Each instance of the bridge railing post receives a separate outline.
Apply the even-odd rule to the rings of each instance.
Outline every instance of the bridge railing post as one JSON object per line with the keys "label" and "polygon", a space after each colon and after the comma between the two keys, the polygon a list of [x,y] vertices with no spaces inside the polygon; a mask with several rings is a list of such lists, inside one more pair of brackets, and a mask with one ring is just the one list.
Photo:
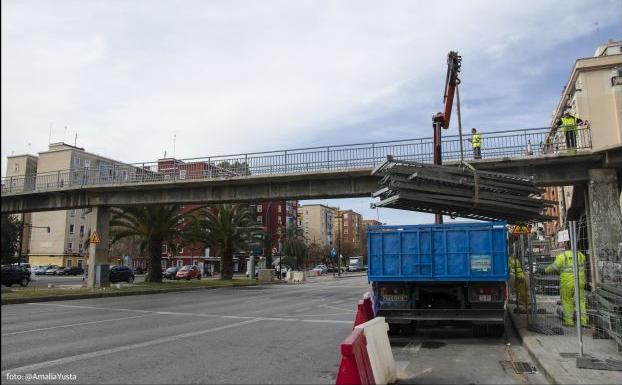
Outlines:
{"label": "bridge railing post", "polygon": [[285,150],[284,153],[284,161],[285,173],[289,172],[288,171],[288,165],[287,150]]}
{"label": "bridge railing post", "polygon": [[174,157],[173,162],[173,180],[176,181],[177,179],[177,167],[176,160]]}
{"label": "bridge railing post", "polygon": [[13,182],[13,176],[10,177],[9,188],[9,192],[12,192]]}
{"label": "bridge railing post", "polygon": [[327,168],[329,171],[331,167],[330,162],[330,146],[328,146],[327,149]]}
{"label": "bridge railing post", "polygon": [[212,176],[212,172],[211,157],[208,157],[208,176],[211,180]]}

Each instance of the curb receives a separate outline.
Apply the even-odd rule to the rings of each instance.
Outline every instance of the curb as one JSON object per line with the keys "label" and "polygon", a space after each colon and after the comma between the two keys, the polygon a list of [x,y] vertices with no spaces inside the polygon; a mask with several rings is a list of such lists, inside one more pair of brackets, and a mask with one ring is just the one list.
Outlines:
{"label": "curb", "polygon": [[186,288],[177,288],[159,289],[140,291],[116,292],[104,292],[67,295],[20,298],[2,299],[1,301],[1,305],[32,303],[71,300],[96,298],[115,297],[158,294],[174,292],[179,292],[201,290],[208,290],[222,288],[255,286],[275,284],[280,284],[277,282],[273,282],[271,283],[244,283],[221,286],[192,287]]}
{"label": "curb", "polygon": [[559,381],[547,368],[539,358],[534,349],[531,345],[530,341],[525,341],[524,334],[526,330],[524,328],[521,334],[521,328],[517,325],[518,323],[515,319],[516,315],[508,309],[509,317],[512,328],[517,336],[520,340],[523,347],[525,347],[530,357],[534,361],[545,377],[550,384],[563,384],[563,382]]}

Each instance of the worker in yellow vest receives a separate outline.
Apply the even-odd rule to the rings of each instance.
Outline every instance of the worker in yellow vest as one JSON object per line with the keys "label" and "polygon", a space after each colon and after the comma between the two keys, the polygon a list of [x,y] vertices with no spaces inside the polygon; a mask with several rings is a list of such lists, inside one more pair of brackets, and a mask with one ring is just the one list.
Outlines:
{"label": "worker in yellow vest", "polygon": [[[574,326],[574,321],[573,317],[575,305],[575,291],[574,284],[573,261],[572,251],[567,248],[566,250],[556,256],[554,262],[545,269],[545,274],[556,272],[560,274],[560,298],[563,310],[563,325],[568,326]],[[588,326],[588,318],[586,310],[584,290],[585,284],[585,268],[586,256],[581,252],[577,250],[577,259],[579,274],[579,293],[580,311],[581,315],[580,320],[582,326]]]}
{"label": "worker in yellow vest", "polygon": [[556,126],[565,134],[566,146],[568,152],[572,153],[576,153],[577,142],[576,137],[579,124],[583,124],[583,121],[571,115],[569,111],[565,111],[558,121]]}
{"label": "worker in yellow vest", "polygon": [[520,260],[516,256],[512,255],[509,258],[509,265],[511,277],[514,281],[514,285],[516,290],[517,300],[517,312],[526,312],[528,309],[529,298],[526,278],[522,268],[522,264]]}
{"label": "worker in yellow vest", "polygon": [[473,155],[474,159],[481,159],[481,140],[482,142],[481,135],[477,132],[476,128],[472,128],[472,132],[471,143],[473,150]]}

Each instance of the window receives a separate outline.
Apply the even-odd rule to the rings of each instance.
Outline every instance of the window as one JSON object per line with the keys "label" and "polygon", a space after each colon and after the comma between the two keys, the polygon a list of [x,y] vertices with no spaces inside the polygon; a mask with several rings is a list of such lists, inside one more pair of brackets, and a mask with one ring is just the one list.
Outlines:
{"label": "window", "polygon": [[186,179],[187,171],[185,170],[180,170],[179,174],[179,178],[182,179]]}
{"label": "window", "polygon": [[74,167],[79,168],[80,166],[81,161],[79,157],[75,157],[74,160]]}
{"label": "window", "polygon": [[278,216],[278,221],[277,221],[279,225],[282,225],[282,217],[280,216]]}
{"label": "window", "polygon": [[278,205],[277,209],[278,213],[281,213],[282,211],[282,206],[280,205]]}
{"label": "window", "polygon": [[257,223],[262,223],[262,217],[261,216],[257,216]]}
{"label": "window", "polygon": [[257,206],[257,213],[261,213],[263,208],[264,207],[260,204],[258,205]]}
{"label": "window", "polygon": [[167,261],[165,260],[161,260],[161,266],[164,270],[165,269],[167,268]]}
{"label": "window", "polygon": [[77,266],[80,268],[84,267],[83,266],[83,261],[82,259],[78,259],[77,262]]}
{"label": "window", "polygon": [[91,165],[91,161],[87,159],[85,159],[84,162],[84,166],[85,168],[89,168]]}
{"label": "window", "polygon": [[179,267],[183,266],[183,260],[178,259],[177,261],[176,259],[176,263],[177,267]]}
{"label": "window", "polygon": [[67,251],[69,252],[73,251],[73,242],[68,242],[67,247]]}
{"label": "window", "polygon": [[69,258],[66,262],[66,267],[72,267],[72,260],[70,259]]}
{"label": "window", "polygon": [[86,210],[88,209],[82,209],[81,212],[81,218],[84,219],[86,215]]}
{"label": "window", "polygon": [[344,230],[344,234],[348,234],[349,233],[348,228],[345,228]]}
{"label": "window", "polygon": [[76,211],[77,210],[73,209],[69,211],[70,218],[71,217],[75,217]]}
{"label": "window", "polygon": [[80,225],[79,234],[81,237],[84,236],[85,232],[85,225]]}
{"label": "window", "polygon": [[69,227],[69,234],[74,234],[74,226],[75,228],[74,224],[70,224]]}
{"label": "window", "polygon": [[83,250],[83,242],[79,242],[79,252],[82,252]]}
{"label": "window", "polygon": [[163,244],[162,247],[162,253],[167,253],[168,251],[167,245],[165,244]]}

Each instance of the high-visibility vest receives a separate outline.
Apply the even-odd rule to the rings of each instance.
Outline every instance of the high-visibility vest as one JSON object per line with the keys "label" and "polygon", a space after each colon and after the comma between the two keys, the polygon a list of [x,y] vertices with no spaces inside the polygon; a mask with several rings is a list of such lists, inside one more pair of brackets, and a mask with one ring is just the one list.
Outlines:
{"label": "high-visibility vest", "polygon": [[[557,255],[556,259],[563,259],[563,265],[560,267],[561,273],[568,273],[573,274],[573,270],[572,251],[567,250],[564,252]],[[579,271],[580,273],[584,271],[584,267],[586,258],[583,252],[577,251],[578,265]],[[558,262],[560,261],[555,261]]]}
{"label": "high-visibility vest", "polygon": [[473,148],[480,148],[481,146],[481,137],[479,133],[476,133],[472,135],[471,142]]}
{"label": "high-visibility vest", "polygon": [[571,116],[567,117],[561,117],[562,125],[562,132],[575,131],[577,130],[577,119],[574,117]]}

